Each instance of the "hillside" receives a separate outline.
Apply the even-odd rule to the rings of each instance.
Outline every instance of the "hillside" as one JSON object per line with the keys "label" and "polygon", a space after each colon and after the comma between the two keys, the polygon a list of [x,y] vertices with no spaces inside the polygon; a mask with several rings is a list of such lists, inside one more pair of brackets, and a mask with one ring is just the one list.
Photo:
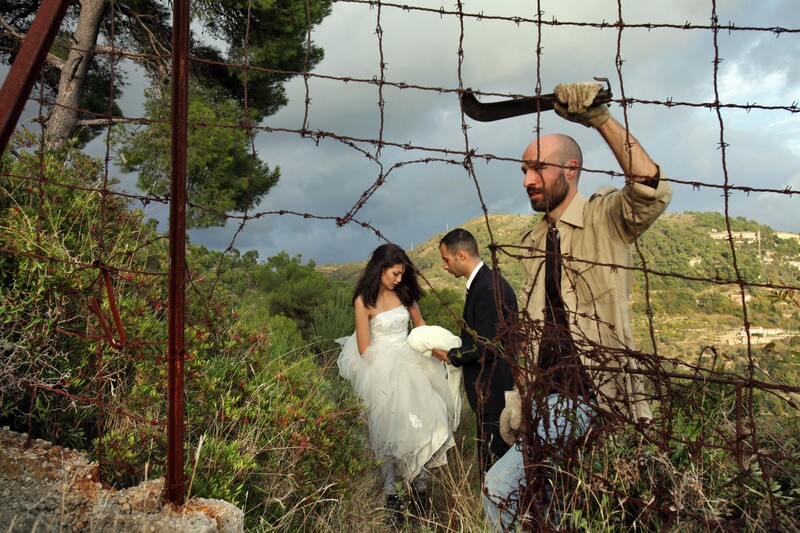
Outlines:
{"label": "hillside", "polygon": [[[724,218],[721,214],[688,212],[663,215],[639,241],[639,249],[648,269],[656,274],[650,278],[651,289],[672,288],[690,283],[680,277],[703,278],[716,282],[735,281],[736,276]],[[779,233],[768,227],[740,217],[731,220],[731,228],[736,244],[736,260],[742,279],[747,283],[785,285],[800,285],[800,235]],[[501,270],[515,288],[521,287],[524,275],[521,265],[514,257],[521,237],[538,219],[538,215],[490,215],[488,226],[484,217],[477,217],[466,222],[461,226],[475,234],[485,262],[491,262],[489,246],[493,239],[497,245],[497,257]],[[434,288],[446,287],[460,290],[463,283],[444,272],[439,254],[438,243],[444,233],[439,233],[407,252],[422,273],[422,277]],[[366,262],[321,265],[318,269],[331,279],[354,283]],[[727,292],[737,292],[737,285],[732,285]],[[641,259],[634,253],[637,264],[641,266]],[[642,275],[637,275],[637,281],[641,284]]]}
{"label": "hillside", "polygon": [[[740,341],[739,331],[743,323],[740,278],[745,286],[748,319],[753,326],[784,331],[777,338],[796,332],[800,326],[800,317],[797,308],[775,301],[776,287],[800,288],[800,235],[775,232],[772,228],[741,217],[729,220],[736,247],[731,250],[725,219],[720,213],[687,212],[663,215],[639,241],[633,255],[636,267],[646,266],[647,276],[643,270],[635,272],[631,300],[637,339],[642,349],[651,344],[645,293],[647,288],[657,342],[662,341],[677,355],[693,353],[698,345],[713,343],[734,344]],[[489,245],[493,239],[497,244],[497,257],[501,270],[515,289],[521,290],[525,275],[519,261],[514,258],[520,238],[538,219],[538,215],[490,215],[488,225],[482,216],[462,224],[477,237],[484,261],[491,262]],[[455,279],[443,270],[437,244],[443,234],[437,234],[409,252],[411,259],[420,270],[427,286],[463,291],[463,280]],[[363,262],[340,265],[324,265],[318,269],[331,279],[353,283],[364,266]],[[771,340],[765,336],[756,340]]]}

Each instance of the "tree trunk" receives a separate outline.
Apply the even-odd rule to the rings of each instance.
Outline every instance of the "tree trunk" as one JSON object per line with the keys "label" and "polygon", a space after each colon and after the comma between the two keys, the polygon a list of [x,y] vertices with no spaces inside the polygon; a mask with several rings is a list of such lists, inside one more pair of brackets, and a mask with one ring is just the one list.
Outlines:
{"label": "tree trunk", "polygon": [[48,147],[55,147],[67,140],[74,135],[78,122],[79,108],[85,89],[85,82],[95,47],[104,11],[106,7],[106,0],[81,0],[80,14],[75,32],[73,36],[73,44],[61,73],[56,101],[46,128],[46,138]]}

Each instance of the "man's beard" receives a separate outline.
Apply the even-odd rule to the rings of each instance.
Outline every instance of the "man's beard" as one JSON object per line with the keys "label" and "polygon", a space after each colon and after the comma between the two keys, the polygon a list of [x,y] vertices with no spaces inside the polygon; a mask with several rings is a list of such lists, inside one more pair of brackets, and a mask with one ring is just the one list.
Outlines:
{"label": "man's beard", "polygon": [[[548,212],[559,206],[566,198],[569,192],[569,186],[562,168],[558,178],[550,187],[545,186],[542,196],[535,199],[531,199],[530,202],[532,209],[538,212]],[[538,189],[532,189],[535,191]]]}

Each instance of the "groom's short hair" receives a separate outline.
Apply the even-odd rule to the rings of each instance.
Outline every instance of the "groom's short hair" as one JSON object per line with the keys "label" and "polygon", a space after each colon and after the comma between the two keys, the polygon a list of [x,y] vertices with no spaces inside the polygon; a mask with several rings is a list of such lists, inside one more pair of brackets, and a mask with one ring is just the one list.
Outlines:
{"label": "groom's short hair", "polygon": [[460,250],[464,250],[470,256],[474,258],[479,258],[478,246],[475,237],[467,230],[460,228],[455,228],[447,233],[440,241],[440,246],[444,245],[450,253],[454,253]]}

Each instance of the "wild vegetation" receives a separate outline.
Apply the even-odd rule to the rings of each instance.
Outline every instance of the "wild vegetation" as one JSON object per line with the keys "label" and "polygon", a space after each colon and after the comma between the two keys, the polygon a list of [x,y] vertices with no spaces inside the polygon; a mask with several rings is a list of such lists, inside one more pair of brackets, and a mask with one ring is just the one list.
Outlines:
{"label": "wild vegetation", "polygon": [[[737,378],[798,386],[798,292],[771,289],[770,285],[798,286],[800,243],[777,237],[771,229],[740,218],[730,221],[737,231],[760,231],[761,242],[712,240],[708,231],[724,228],[724,218],[711,212],[664,216],[638,245],[649,272],[637,271],[633,301],[640,346],[663,356],[664,371],[685,371],[687,362],[730,379],[718,381],[671,380],[667,398],[656,407],[663,439],[650,442],[634,431],[604,436],[587,449],[579,467],[568,471],[571,509],[560,516],[560,527],[587,531],[740,529],[753,531],[790,529],[800,522],[800,446],[796,395],[775,389],[753,390],[730,384]],[[381,506],[376,469],[369,450],[361,407],[335,369],[336,339],[353,331],[350,281],[360,265],[322,266],[282,253],[262,260],[255,251],[221,253],[189,245],[186,323],[186,474],[190,496],[223,498],[246,508],[248,529],[263,531],[377,531],[394,528],[418,531],[484,531],[471,435],[474,425],[466,408],[450,466],[437,472],[429,504],[392,523]],[[103,480],[118,487],[163,474],[165,454],[167,297],[166,288],[167,240],[125,197],[105,193],[114,186],[104,181],[104,163],[67,146],[41,153],[32,138],[19,137],[13,154],[4,155],[0,204],[0,418],[3,424],[87,452],[100,462]],[[420,305],[427,321],[456,330],[464,286],[441,271],[436,236],[410,253],[431,287]],[[513,256],[518,235],[533,223],[531,217],[499,214],[490,218],[498,249],[501,267],[516,288],[523,276]],[[750,344],[720,342],[713,333],[743,325],[743,307],[729,297],[748,293],[747,316],[752,325],[775,325],[793,333],[768,343],[753,336]],[[482,218],[467,223],[487,250],[490,240]],[[736,441],[740,424],[753,432]],[[105,292],[104,273],[110,276],[112,293]],[[121,328],[111,319],[118,309]]]}
{"label": "wild vegetation", "polygon": [[[122,198],[101,195],[103,163],[66,148],[43,155],[17,145],[17,157],[5,156],[0,234],[2,284],[0,346],[2,353],[0,412],[3,424],[64,445],[88,451],[100,462],[103,480],[121,487],[163,474],[165,455],[167,295],[166,290],[167,241]],[[224,498],[247,509],[250,523],[283,524],[288,532],[336,503],[348,490],[348,481],[371,469],[359,407],[330,369],[330,360],[313,344],[314,310],[334,301],[337,288],[315,271],[314,265],[279,256],[259,266],[252,254],[225,256],[192,246],[187,258],[189,282],[186,297],[186,448],[197,460],[185,462],[190,494]],[[102,272],[106,268],[111,274],[115,307],[119,310],[121,329],[113,326],[111,296],[105,293]],[[90,303],[98,298],[111,329],[109,339]],[[243,272],[248,272],[244,286],[237,285]],[[42,173],[43,181],[27,178]],[[271,285],[278,278],[285,285]]]}

